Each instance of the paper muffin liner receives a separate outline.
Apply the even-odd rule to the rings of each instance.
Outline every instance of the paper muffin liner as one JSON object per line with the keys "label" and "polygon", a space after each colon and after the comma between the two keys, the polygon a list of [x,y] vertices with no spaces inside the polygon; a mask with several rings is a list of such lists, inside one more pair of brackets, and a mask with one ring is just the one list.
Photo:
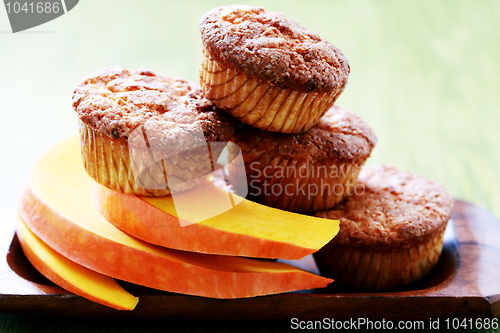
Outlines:
{"label": "paper muffin liner", "polygon": [[[148,164],[150,160],[144,156],[135,156],[131,159],[129,146],[126,141],[113,139],[96,131],[81,121],[79,121],[80,144],[83,164],[88,174],[98,183],[110,189],[127,194],[134,194],[142,196],[165,196],[171,194],[171,189],[164,184],[174,184],[176,192],[186,191],[194,187],[210,174],[213,165],[211,159],[216,160],[224,148],[220,145],[215,145],[211,152],[213,157],[208,157],[209,161],[203,161],[207,157],[201,156],[190,156],[186,158],[182,156],[175,159],[170,159]],[[138,177],[134,174],[134,170],[143,170]],[[142,152],[145,156],[148,152]],[[132,162],[138,164],[133,166]]]}
{"label": "paper muffin liner", "polygon": [[277,86],[272,86],[267,83],[238,72],[235,68],[221,63],[212,57],[203,45],[200,69],[200,83],[206,97],[211,100],[220,108],[224,110],[229,114],[245,123],[261,129],[273,132],[290,133],[300,133],[308,130],[317,123],[324,114],[334,103],[344,89],[327,92],[303,92],[291,89],[284,89]]}
{"label": "paper muffin liner", "polygon": [[336,286],[354,291],[389,291],[404,286],[421,279],[429,273],[436,265],[442,252],[444,229],[428,241],[408,249],[391,252],[383,253],[366,249],[361,250],[353,247],[330,243],[314,254],[315,261],[322,275],[334,279]]}
{"label": "paper muffin liner", "polygon": [[229,142],[227,146],[228,158],[227,170],[228,172],[227,176],[230,183],[234,191],[233,193],[237,194],[241,196],[246,197],[248,193],[248,186],[247,177],[245,169],[245,164],[243,158],[240,159],[236,158],[240,153],[241,151],[238,145],[233,142]]}
{"label": "paper muffin liner", "polygon": [[[327,159],[320,162],[316,161],[291,159],[280,156],[272,156],[265,151],[249,147],[243,142],[238,144],[242,152],[245,163],[245,170],[249,196],[258,199],[262,204],[284,210],[300,213],[311,213],[317,211],[330,209],[347,196],[353,193],[355,184],[361,169],[361,165],[349,164],[333,159]],[[229,174],[239,174],[237,170],[231,171],[238,166],[230,165]],[[229,152],[230,159],[234,153],[230,145]]]}

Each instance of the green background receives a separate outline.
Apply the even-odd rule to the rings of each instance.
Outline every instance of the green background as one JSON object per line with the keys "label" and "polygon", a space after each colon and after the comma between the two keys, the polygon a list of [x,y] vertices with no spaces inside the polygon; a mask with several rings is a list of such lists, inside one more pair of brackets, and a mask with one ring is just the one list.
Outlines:
{"label": "green background", "polygon": [[[387,164],[426,176],[444,185],[454,197],[466,200],[500,215],[500,1],[291,1],[247,1],[248,5],[261,5],[269,11],[279,11],[338,46],[349,60],[352,70],[349,84],[337,103],[357,113],[373,128],[379,140],[367,164]],[[71,107],[72,91],[86,75],[103,67],[120,66],[130,69],[144,67],[163,74],[197,81],[200,46],[200,38],[197,23],[203,13],[214,7],[233,3],[224,1],[112,1],[82,0],[73,10],[55,20],[21,33],[12,34],[5,10],[0,7],[0,207],[14,207],[22,184],[36,159],[51,146],[65,138],[77,134],[76,114]],[[97,326],[69,321],[58,323],[53,320],[13,315],[0,315],[0,329],[32,330],[38,323],[48,331],[65,331],[78,326],[80,330],[119,327],[123,330],[139,331],[144,323],[128,324],[102,322]],[[194,328],[220,328],[221,322],[190,326]],[[168,329],[166,322],[152,326]],[[173,324],[172,328],[187,328],[184,324]],[[290,327],[284,323],[267,329]]]}

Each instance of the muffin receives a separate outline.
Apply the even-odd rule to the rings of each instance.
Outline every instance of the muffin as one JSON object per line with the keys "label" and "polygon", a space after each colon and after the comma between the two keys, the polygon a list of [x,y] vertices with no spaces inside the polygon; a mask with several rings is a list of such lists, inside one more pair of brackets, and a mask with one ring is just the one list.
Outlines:
{"label": "muffin", "polygon": [[[340,107],[334,106],[306,133],[294,134],[272,133],[243,124],[235,131],[232,141],[242,152],[244,163],[244,170],[238,169],[236,164],[229,163],[229,176],[240,175],[242,171],[246,172],[249,195],[265,205],[298,213],[308,213],[331,208],[351,193],[362,166],[371,153],[377,141],[375,134],[366,123],[354,114]],[[235,145],[229,145],[230,159],[235,153]],[[232,184],[239,184],[234,179]]]}
{"label": "muffin", "polygon": [[79,119],[82,159],[87,173],[99,183],[115,191],[145,196],[163,196],[175,191],[187,190],[195,186],[212,171],[214,163],[223,149],[223,144],[211,144],[216,141],[228,142],[236,126],[236,121],[224,113],[219,111],[215,105],[204,97],[199,86],[184,80],[162,76],[143,69],[131,71],[120,68],[110,68],[95,72],[85,79],[76,89],[73,96],[73,108],[77,112]]}
{"label": "muffin", "polygon": [[279,13],[266,13],[263,8],[239,5],[216,8],[204,15],[199,23],[202,40],[202,51],[200,71],[200,80],[203,91],[208,99],[212,100],[218,107],[245,123],[267,131],[286,133],[301,133],[311,128],[334,103],[346,86],[350,68],[347,60],[338,48]]}
{"label": "muffin", "polygon": [[452,211],[453,201],[445,189],[438,184],[425,178],[390,167],[381,166],[363,168],[359,176],[354,193],[334,209],[316,213],[315,216],[331,219],[340,219],[340,230],[338,235],[324,247],[314,255],[318,268],[323,275],[335,279],[336,285],[348,290],[367,291],[383,291],[392,290],[418,280],[427,275],[437,263],[443,247],[443,235]]}

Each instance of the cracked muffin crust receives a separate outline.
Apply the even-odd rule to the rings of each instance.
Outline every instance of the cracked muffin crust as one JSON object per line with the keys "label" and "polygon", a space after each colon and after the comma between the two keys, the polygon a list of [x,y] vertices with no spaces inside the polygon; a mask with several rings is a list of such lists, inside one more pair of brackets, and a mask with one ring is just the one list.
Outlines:
{"label": "cracked muffin crust", "polygon": [[207,141],[226,141],[230,138],[235,127],[235,121],[217,109],[213,103],[204,98],[201,90],[198,85],[184,80],[157,75],[145,69],[138,69],[134,71],[129,71],[122,68],[111,68],[98,71],[92,74],[84,80],[75,91],[73,97],[73,107],[78,114],[81,121],[95,130],[112,138],[126,141],[131,132],[140,126],[160,132],[162,144],[171,144],[174,137],[177,142],[184,140],[187,146],[194,146],[198,144],[189,133],[201,128]]}
{"label": "cracked muffin crust", "polygon": [[[221,152],[221,144],[210,152],[213,156],[209,157],[207,142],[228,141],[236,126],[236,121],[222,112],[211,102],[204,97],[201,90],[197,85],[184,80],[161,76],[144,69],[129,71],[122,68],[108,68],[96,72],[87,77],[76,89],[73,96],[73,106],[79,117],[82,154],[86,170],[98,182],[114,190],[141,195],[163,196],[170,193],[170,189],[165,183],[178,185],[179,190],[185,190],[196,185],[194,180],[211,171],[212,158],[216,160]],[[164,165],[158,164],[165,154],[173,157],[164,160]],[[133,175],[141,171],[139,184],[138,175]]]}
{"label": "cracked muffin crust", "polygon": [[327,245],[314,255],[321,273],[336,279],[337,285],[359,290],[390,290],[423,278],[436,264],[442,250],[443,235],[453,207],[453,200],[443,187],[436,183],[423,177],[387,166],[363,167],[356,184],[354,194],[333,209],[315,213],[316,216],[340,221],[340,230],[338,235]]}
{"label": "cracked muffin crust", "polygon": [[[333,106],[318,123],[307,132],[298,134],[288,134],[267,132],[247,125],[240,126],[235,132],[232,140],[241,150],[245,164],[249,194],[258,199],[264,204],[277,208],[302,213],[309,213],[330,208],[351,193],[361,167],[368,158],[377,141],[375,134],[367,124],[353,113],[337,106]],[[230,156],[235,156],[238,152],[233,145],[229,145]],[[241,171],[233,170],[238,166],[231,164],[230,174],[240,175]]]}
{"label": "cracked muffin crust", "polygon": [[338,48],[279,13],[266,13],[263,8],[238,5],[216,8],[204,15],[199,23],[202,39],[202,57],[200,71],[200,81],[206,96],[227,112],[245,123],[274,132],[293,133],[305,132],[316,123],[319,119],[333,104],[347,84],[350,68],[347,60]]}

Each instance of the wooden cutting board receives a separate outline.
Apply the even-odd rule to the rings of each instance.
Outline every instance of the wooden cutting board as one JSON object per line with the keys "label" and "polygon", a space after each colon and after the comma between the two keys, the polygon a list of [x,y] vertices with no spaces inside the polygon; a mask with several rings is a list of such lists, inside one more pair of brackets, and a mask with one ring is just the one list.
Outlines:
{"label": "wooden cutting board", "polygon": [[[335,289],[335,283],[326,289],[241,299],[222,300],[163,292],[123,282],[119,282],[129,291],[140,298],[137,308],[132,312],[114,310],[72,294],[56,286],[35,270],[25,258],[15,234],[15,210],[0,210],[0,312],[17,312],[55,316],[118,318],[169,318],[199,320],[277,320],[290,321],[292,317],[304,320],[321,320],[326,317],[341,320],[359,317],[392,320],[424,320],[455,317],[500,317],[500,220],[487,211],[457,199],[446,233],[443,253],[435,269],[423,280],[398,291],[381,293],[346,293]],[[315,270],[311,256],[293,264],[305,269]]]}

